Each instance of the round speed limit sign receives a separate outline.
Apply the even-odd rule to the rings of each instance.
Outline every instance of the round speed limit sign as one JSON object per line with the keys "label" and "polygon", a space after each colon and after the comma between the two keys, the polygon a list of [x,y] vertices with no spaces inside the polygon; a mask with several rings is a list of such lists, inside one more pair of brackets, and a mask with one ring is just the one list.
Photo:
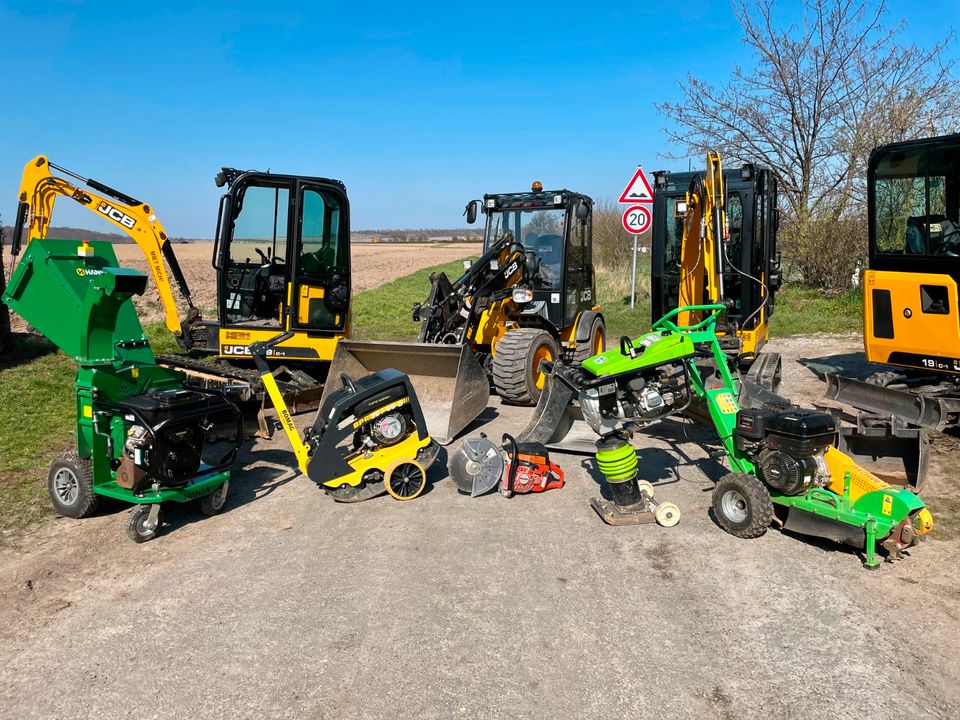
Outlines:
{"label": "round speed limit sign", "polygon": [[640,235],[651,227],[652,217],[650,209],[644,205],[632,205],[623,213],[622,220],[623,227],[630,233]]}

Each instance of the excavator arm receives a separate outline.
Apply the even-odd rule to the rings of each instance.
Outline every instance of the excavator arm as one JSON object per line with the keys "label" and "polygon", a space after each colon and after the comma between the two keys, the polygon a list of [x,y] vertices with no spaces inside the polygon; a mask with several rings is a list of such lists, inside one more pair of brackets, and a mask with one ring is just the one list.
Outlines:
{"label": "excavator arm", "polygon": [[[682,272],[680,284],[679,307],[692,306],[720,301],[724,295],[722,266],[723,250],[721,243],[729,240],[729,230],[726,212],[726,196],[721,159],[719,153],[710,150],[707,154],[707,164],[705,175],[694,177],[686,196],[686,214],[684,220],[681,254]],[[678,319],[679,325],[691,325],[700,320],[699,313],[683,310]]]}
{"label": "excavator arm", "polygon": [[[25,165],[19,195],[19,203],[11,251],[14,256],[18,255],[22,243],[24,226],[28,227],[28,240],[47,238],[55,202],[59,196],[69,197],[88,210],[105,219],[131,238],[143,252],[158,290],[165,315],[165,325],[174,335],[180,345],[186,349],[191,347],[190,327],[200,319],[200,314],[192,300],[188,286],[164,227],[154,213],[152,207],[93,179],[83,177],[52,163],[41,154]],[[164,259],[188,307],[187,317],[180,319]],[[57,170],[73,180],[52,173]]]}

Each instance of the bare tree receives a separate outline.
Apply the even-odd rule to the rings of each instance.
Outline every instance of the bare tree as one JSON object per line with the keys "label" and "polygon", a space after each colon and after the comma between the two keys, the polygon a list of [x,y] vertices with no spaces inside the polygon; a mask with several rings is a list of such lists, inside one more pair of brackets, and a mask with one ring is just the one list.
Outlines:
{"label": "bare tree", "polygon": [[[600,200],[594,204],[592,225],[594,262],[610,270],[628,267],[632,256],[633,237],[622,227],[622,215],[624,208],[610,200]],[[649,232],[640,237],[640,245],[650,245]]]}
{"label": "bare tree", "polygon": [[735,66],[731,78],[719,88],[691,75],[681,86],[682,101],[657,105],[673,123],[665,132],[691,155],[715,148],[732,160],[762,162],[779,175],[785,215],[798,237],[805,234],[811,221],[836,221],[847,212],[863,213],[865,166],[871,149],[880,144],[919,135],[933,135],[956,129],[960,120],[960,105],[947,96],[956,62],[946,51],[954,45],[953,30],[945,29],[940,39],[923,48],[898,42],[903,23],[891,23],[886,1],[805,0],[801,22],[784,27],[778,24],[775,0],[737,0],[734,8],[753,61],[749,66]]}
{"label": "bare tree", "polygon": [[[13,344],[11,326],[8,307],[4,303],[0,302],[0,355],[4,355],[11,351]],[[6,283],[4,271],[4,237],[2,219],[0,219],[0,296],[6,290]]]}

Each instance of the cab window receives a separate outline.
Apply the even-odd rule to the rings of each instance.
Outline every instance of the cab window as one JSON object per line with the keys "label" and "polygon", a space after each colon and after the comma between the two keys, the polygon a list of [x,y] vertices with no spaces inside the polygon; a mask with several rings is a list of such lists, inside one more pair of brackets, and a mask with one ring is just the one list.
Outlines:
{"label": "cab window", "polygon": [[875,172],[873,229],[874,233],[874,252],[881,255],[902,255],[926,257],[960,257],[960,172],[958,168],[959,150],[955,148],[933,149],[892,150],[878,161]]}
{"label": "cab window", "polygon": [[233,225],[233,236],[230,248],[230,259],[238,263],[267,262],[275,258],[277,262],[282,262],[286,254],[287,219],[289,194],[287,188],[276,187],[251,186],[244,189],[241,199],[241,203]]}
{"label": "cab window", "polygon": [[349,248],[341,247],[340,226],[340,205],[335,196],[316,189],[304,189],[301,234],[299,250],[300,272],[305,275],[322,275],[345,265],[345,254]]}

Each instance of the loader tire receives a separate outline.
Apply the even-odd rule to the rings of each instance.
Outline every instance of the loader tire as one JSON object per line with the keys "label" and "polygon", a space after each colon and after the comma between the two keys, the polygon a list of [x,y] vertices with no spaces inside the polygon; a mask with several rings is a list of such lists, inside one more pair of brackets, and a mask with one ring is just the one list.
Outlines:
{"label": "loader tire", "polygon": [[765,534],[773,519],[773,505],[768,490],[760,480],[752,475],[735,473],[731,473],[722,477],[716,485],[712,498],[712,505],[717,521],[726,532],[741,538],[756,538]]}
{"label": "loader tire", "polygon": [[557,342],[548,332],[535,328],[520,328],[509,331],[497,342],[493,359],[493,379],[495,388],[503,401],[510,404],[523,405],[536,405],[542,391],[545,378],[539,367],[541,360],[555,360],[559,354]]}
{"label": "loader tire", "polygon": [[573,357],[574,365],[579,366],[584,360],[595,356],[603,352],[606,348],[605,323],[601,315],[597,315],[592,319],[588,340],[582,343],[578,343],[574,351]]}
{"label": "loader tire", "polygon": [[57,513],[63,516],[78,519],[90,516],[97,510],[101,497],[93,492],[93,476],[92,461],[88,458],[81,458],[76,451],[68,451],[59,455],[51,464],[48,476],[48,491],[53,505]]}

